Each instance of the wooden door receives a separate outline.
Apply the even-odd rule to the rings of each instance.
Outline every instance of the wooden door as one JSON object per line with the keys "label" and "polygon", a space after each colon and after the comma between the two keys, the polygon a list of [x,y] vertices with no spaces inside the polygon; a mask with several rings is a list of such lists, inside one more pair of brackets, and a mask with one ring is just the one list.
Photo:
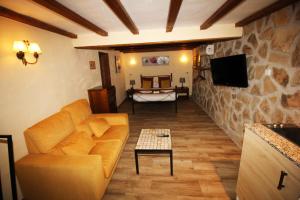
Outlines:
{"label": "wooden door", "polygon": [[99,53],[100,67],[101,72],[102,86],[103,88],[107,88],[111,87],[111,79],[110,72],[109,61],[109,57],[107,53],[99,52],[98,55]]}

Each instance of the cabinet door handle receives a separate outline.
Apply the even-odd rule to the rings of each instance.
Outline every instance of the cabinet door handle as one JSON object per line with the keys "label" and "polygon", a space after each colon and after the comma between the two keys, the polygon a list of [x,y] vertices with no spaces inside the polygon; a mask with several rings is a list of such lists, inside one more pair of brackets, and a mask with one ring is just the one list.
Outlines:
{"label": "cabinet door handle", "polygon": [[284,183],[283,185],[284,177],[288,175],[286,172],[282,171],[281,172],[279,182],[277,188],[279,190],[280,190],[285,187]]}

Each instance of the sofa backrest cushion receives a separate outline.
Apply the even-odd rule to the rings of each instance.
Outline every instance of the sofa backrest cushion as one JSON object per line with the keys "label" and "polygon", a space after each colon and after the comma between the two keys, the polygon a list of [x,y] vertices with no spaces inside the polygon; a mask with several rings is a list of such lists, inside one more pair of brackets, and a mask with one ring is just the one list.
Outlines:
{"label": "sofa backrest cushion", "polygon": [[93,133],[88,123],[86,121],[88,120],[86,120],[84,121],[79,124],[75,126],[76,131],[80,132],[84,132],[90,136],[94,135],[93,134]]}
{"label": "sofa backrest cushion", "polygon": [[91,115],[91,110],[88,101],[85,99],[81,99],[63,107],[62,110],[67,112],[70,114],[73,121],[75,125],[77,125],[81,123],[83,121],[88,118],[89,115]]}
{"label": "sofa backrest cushion", "polygon": [[88,120],[88,124],[90,128],[91,129],[93,134],[97,137],[100,137],[111,127],[108,122],[104,119],[98,118],[93,118],[95,119],[90,119]]}
{"label": "sofa backrest cushion", "polygon": [[74,133],[73,133],[65,139],[62,143],[58,145],[58,149],[60,147],[65,155],[88,155],[90,151],[96,144],[96,143],[92,138],[92,137],[84,132],[76,132]]}
{"label": "sofa backrest cushion", "polygon": [[27,146],[29,153],[47,153],[55,146],[59,143],[70,134],[75,130],[74,125],[71,117],[68,112],[61,111],[41,121],[25,131],[25,137]]}

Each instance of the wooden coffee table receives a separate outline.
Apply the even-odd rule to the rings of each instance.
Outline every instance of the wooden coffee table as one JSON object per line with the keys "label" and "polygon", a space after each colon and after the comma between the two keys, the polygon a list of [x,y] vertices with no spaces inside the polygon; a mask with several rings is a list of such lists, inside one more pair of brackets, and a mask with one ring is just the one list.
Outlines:
{"label": "wooden coffee table", "polygon": [[168,154],[170,157],[170,172],[173,177],[173,156],[171,138],[170,129],[142,129],[136,146],[135,149],[135,157],[136,169],[136,173],[139,174],[139,168],[138,155],[149,154]]}

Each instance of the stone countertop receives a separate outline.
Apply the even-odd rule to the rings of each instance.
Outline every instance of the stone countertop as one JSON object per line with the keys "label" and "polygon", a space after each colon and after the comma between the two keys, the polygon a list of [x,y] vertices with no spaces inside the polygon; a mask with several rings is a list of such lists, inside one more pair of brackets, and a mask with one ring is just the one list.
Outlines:
{"label": "stone countertop", "polygon": [[299,168],[300,166],[300,147],[286,139],[270,129],[261,124],[256,123],[252,125],[246,124],[245,127],[251,130],[260,137],[267,142],[286,157],[290,160],[294,162]]}

